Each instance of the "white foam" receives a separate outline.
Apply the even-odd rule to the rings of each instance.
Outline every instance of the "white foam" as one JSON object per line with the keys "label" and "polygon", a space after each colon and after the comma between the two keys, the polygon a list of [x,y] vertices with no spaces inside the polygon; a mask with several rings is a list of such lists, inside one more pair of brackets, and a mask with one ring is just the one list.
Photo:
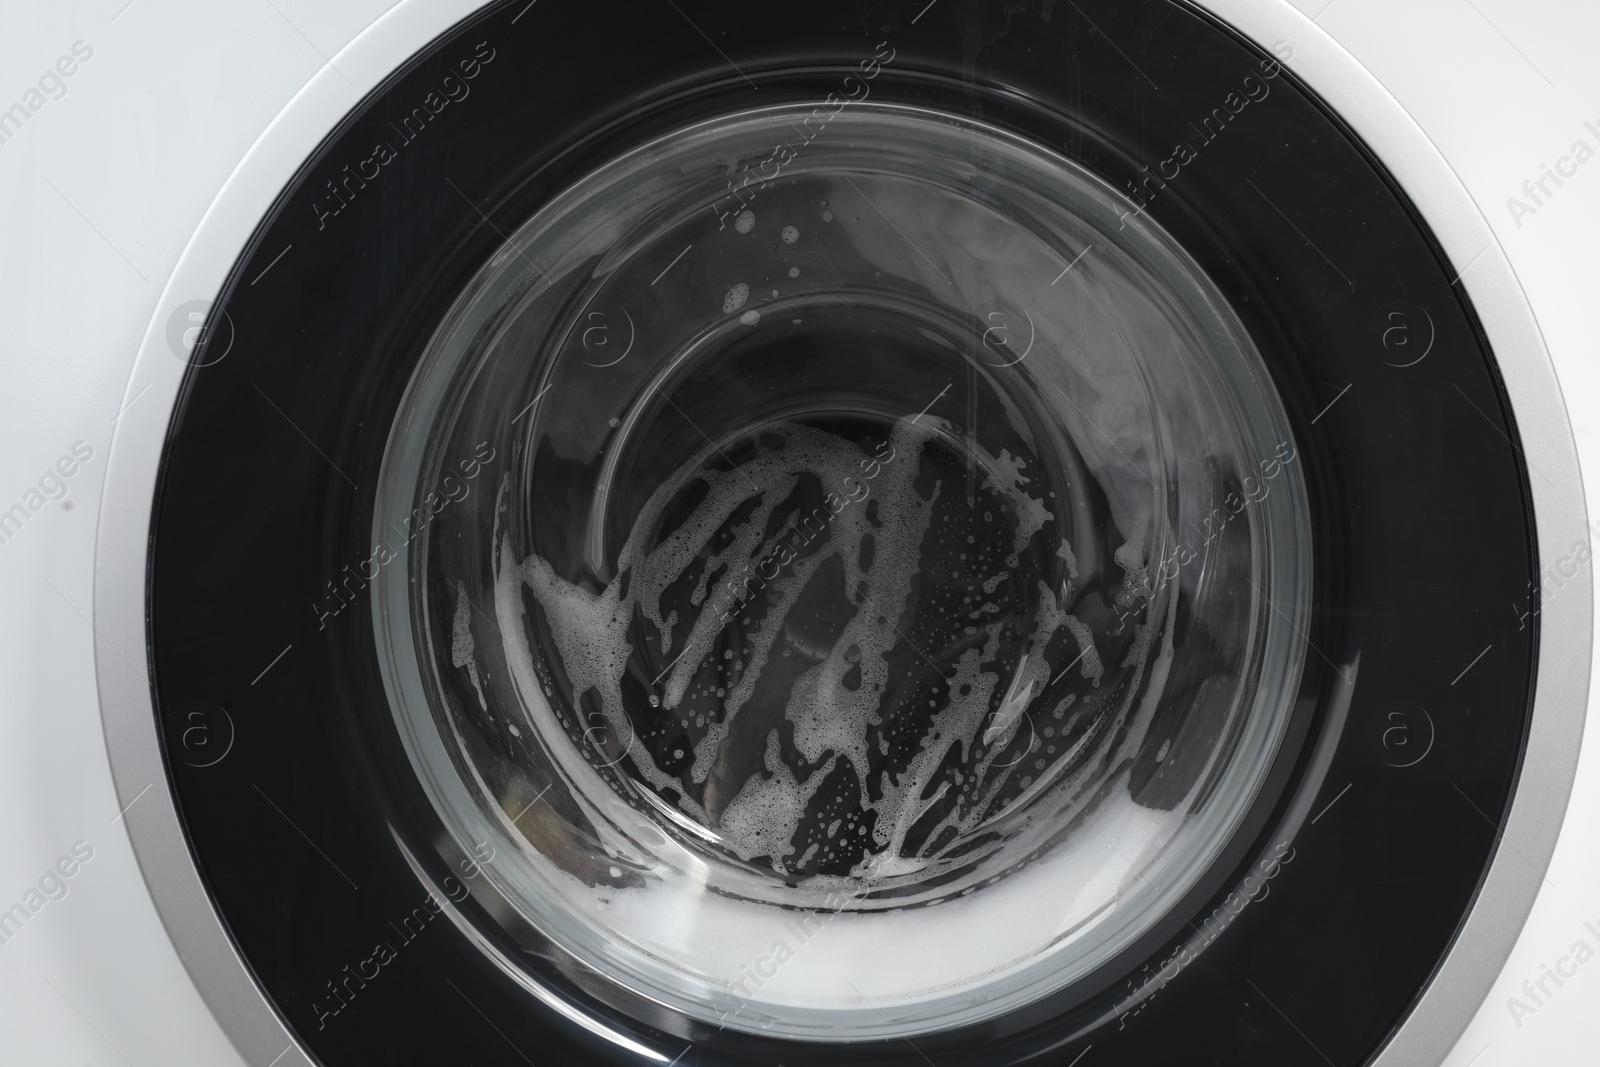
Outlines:
{"label": "white foam", "polygon": [[818,784],[832,765],[833,760],[809,777],[807,785],[802,785],[781,759],[778,731],[774,728],[768,735],[765,759],[766,773],[752,775],[723,812],[719,823],[722,839],[742,859],[748,860],[758,856],[785,857],[790,851],[790,841]]}
{"label": "white foam", "polygon": [[[831,644],[792,684],[784,711],[795,748],[806,762],[829,769],[849,760],[862,809],[876,810],[870,859],[879,878],[912,873],[997,816],[996,797],[1015,772],[1027,797],[1057,783],[1016,756],[997,764],[1025,719],[1032,725],[1024,756],[1043,746],[1028,711],[1063,666],[1045,655],[1063,628],[1074,638],[1056,658],[1076,660],[1081,677],[1098,686],[1105,669],[1091,631],[1041,579],[1029,637],[992,717],[988,708],[1001,676],[981,665],[994,662],[1004,621],[984,623],[985,648],[965,650],[950,676],[933,683],[937,701],[903,770],[869,781],[874,742],[887,753],[888,735],[877,733],[885,693],[892,685],[890,655],[904,656],[910,643],[900,628],[941,487],[918,490],[924,445],[945,423],[900,421],[874,457],[849,440],[803,425],[775,424],[757,438],[745,438],[742,465],[728,470],[724,457],[737,441],[710,442],[647,499],[618,558],[616,576],[597,594],[567,582],[535,554],[515,564],[516,578],[542,607],[574,697],[592,689],[617,737],[633,737],[620,683],[634,653],[627,634],[636,609],[655,628],[663,658],[673,649],[677,610],[662,616],[662,596],[704,558],[690,598],[697,608],[680,649],[655,680],[647,717],[677,710],[715,649],[728,681],[715,683],[719,710],[694,720],[701,730],[687,774],[694,783],[707,783],[767,666],[786,619],[822,564],[836,558],[844,573],[843,594],[854,609]],[[814,769],[804,789],[773,748],[780,734],[768,732],[766,771],[719,788],[725,800],[701,807],[686,795],[678,803],[742,858],[769,857],[778,871],[802,865],[791,846],[822,774]],[[1004,454],[979,457],[989,473],[984,486],[1015,510],[1014,554],[1052,518],[1043,501],[1029,496],[1023,461]],[[1123,732],[1124,707],[1100,709],[1070,749],[1076,758],[1120,735],[1124,748],[1141,743],[1144,729]],[[820,480],[829,502],[809,516],[791,513],[772,536],[776,510],[807,476]],[[656,765],[643,745],[631,745],[625,756],[653,788],[683,796],[683,781]],[[908,833],[931,806],[955,794],[916,856],[901,855]],[[691,512],[663,536],[660,516],[696,482],[705,488]],[[1125,571],[1124,593],[1142,589],[1142,556],[1126,545],[1115,556]],[[720,648],[730,618],[747,613],[740,648]],[[1146,626],[1126,659],[1142,673],[1152,627]],[[989,595],[1009,576],[1003,570],[982,582]],[[957,743],[964,757],[951,773],[946,756]],[[1033,819],[1042,826],[1062,809],[1059,802]],[[979,619],[1000,609],[989,601],[970,614]],[[871,536],[870,562],[863,564],[863,547]],[[1068,766],[1065,756],[1051,756],[1051,766]]]}
{"label": "white foam", "polygon": [[458,581],[456,587],[457,599],[452,629],[452,665],[458,668],[466,667],[481,708],[486,711],[488,706],[482,689],[478,665],[475,660],[475,644],[471,629],[471,606],[462,583]]}

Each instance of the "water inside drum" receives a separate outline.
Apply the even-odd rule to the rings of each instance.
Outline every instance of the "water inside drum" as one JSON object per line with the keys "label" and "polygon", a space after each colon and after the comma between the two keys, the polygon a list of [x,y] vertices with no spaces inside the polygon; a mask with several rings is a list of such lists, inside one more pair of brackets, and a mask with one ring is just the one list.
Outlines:
{"label": "water inside drum", "polygon": [[[788,170],[726,209],[727,176],[788,122],[783,108],[737,116],[672,137],[589,176],[527,223],[463,295],[417,374],[389,448],[376,536],[463,455],[494,455],[478,485],[435,517],[376,589],[391,696],[418,774],[458,840],[499,842],[489,879],[510,907],[608,979],[718,1024],[832,1040],[933,1029],[990,1016],[1078,978],[1157,920],[1218,854],[1265,774],[1288,716],[1306,588],[1303,494],[1285,419],[1250,343],[1206,280],[1166,237],[1090,176],[1016,138],[934,113],[868,105],[840,115]],[[784,915],[821,914],[833,925],[757,991],[739,978]]]}

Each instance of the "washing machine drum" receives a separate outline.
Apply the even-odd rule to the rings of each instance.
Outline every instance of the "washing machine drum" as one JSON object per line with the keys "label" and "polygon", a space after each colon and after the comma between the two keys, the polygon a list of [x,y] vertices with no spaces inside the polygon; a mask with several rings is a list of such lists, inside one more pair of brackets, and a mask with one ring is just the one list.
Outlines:
{"label": "washing machine drum", "polygon": [[1524,605],[1536,570],[1526,474],[1492,356],[1452,269],[1385,168],[1286,68],[1292,47],[1264,50],[1194,9],[1171,3],[933,4],[917,18],[831,2],[756,8],[719,1],[608,12],[572,3],[496,8],[437,41],[364,102],[304,166],[237,265],[189,370],[162,465],[149,583],[153,676],[175,798],[214,906],[267,999],[320,1063],[899,1064],[1098,1063],[1363,1064],[1385,1046],[1452,944],[1492,858],[1529,722],[1536,628]]}

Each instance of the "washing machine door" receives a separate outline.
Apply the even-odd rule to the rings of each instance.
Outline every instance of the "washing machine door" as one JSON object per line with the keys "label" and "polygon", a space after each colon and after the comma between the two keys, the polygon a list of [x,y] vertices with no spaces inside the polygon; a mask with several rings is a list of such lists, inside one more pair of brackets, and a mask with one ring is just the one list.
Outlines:
{"label": "washing machine door", "polygon": [[215,1006],[239,1030],[275,1015],[310,1062],[619,1064],[1415,1063],[1442,1057],[1486,988],[1537,889],[1570,781],[1585,672],[1549,650],[1588,649],[1587,589],[1540,578],[1584,526],[1566,421],[1533,330],[1455,186],[1417,187],[1443,167],[1374,86],[1283,7],[1239,5],[1250,38],[1202,9],[1168,1],[761,8],[712,1],[606,11],[579,5],[493,5],[413,58],[329,135],[260,225],[191,350],[147,514],[149,691],[178,822],[213,910],[168,921],[220,925],[258,992]]}

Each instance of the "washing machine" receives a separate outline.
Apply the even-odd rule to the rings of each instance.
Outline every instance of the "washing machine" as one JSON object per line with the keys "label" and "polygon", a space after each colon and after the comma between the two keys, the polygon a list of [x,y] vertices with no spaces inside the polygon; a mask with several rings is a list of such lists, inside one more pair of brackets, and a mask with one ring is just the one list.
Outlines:
{"label": "washing machine", "polygon": [[1291,4],[1278,0],[925,0],[754,7],[714,0],[591,6],[548,0],[203,6],[140,0],[104,9],[19,11],[0,144],[8,196],[7,499],[0,500],[11,704],[0,954],[11,1063],[978,1065],[1582,1063],[1600,1032],[1595,772],[1580,767],[1592,655],[1591,532],[1579,463],[1600,384],[1583,361],[1599,200],[1600,89],[1583,58],[1600,24],[1576,6]]}

